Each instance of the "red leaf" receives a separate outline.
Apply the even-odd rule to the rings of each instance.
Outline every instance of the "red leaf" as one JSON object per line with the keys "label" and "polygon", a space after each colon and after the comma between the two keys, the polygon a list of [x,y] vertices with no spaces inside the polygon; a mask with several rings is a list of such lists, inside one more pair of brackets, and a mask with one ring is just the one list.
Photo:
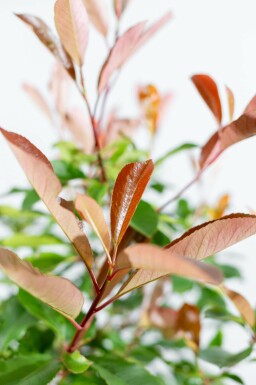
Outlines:
{"label": "red leaf", "polygon": [[199,74],[192,76],[192,78],[191,79],[201,96],[212,112],[220,126],[222,119],[222,111],[220,98],[217,86],[213,79],[209,76],[204,74]]}
{"label": "red leaf", "polygon": [[236,120],[222,128],[213,135],[203,147],[201,154],[200,165],[201,169],[205,168],[210,164],[225,150],[229,147],[236,143],[255,135],[256,133],[256,109],[251,109],[255,107],[254,106],[254,97],[251,102],[246,108],[246,112],[242,115]]}
{"label": "red leaf", "polygon": [[72,78],[75,79],[75,70],[71,59],[69,55],[47,25],[38,17],[32,15],[26,14],[16,14],[16,16],[30,27],[39,39],[45,46],[54,56],[64,67]]}
{"label": "red leaf", "polygon": [[129,224],[145,189],[148,183],[154,168],[153,162],[150,160],[145,162],[141,162],[131,163],[127,165],[122,169],[117,178],[113,190],[111,206],[111,226],[112,240],[114,248],[117,248]]}

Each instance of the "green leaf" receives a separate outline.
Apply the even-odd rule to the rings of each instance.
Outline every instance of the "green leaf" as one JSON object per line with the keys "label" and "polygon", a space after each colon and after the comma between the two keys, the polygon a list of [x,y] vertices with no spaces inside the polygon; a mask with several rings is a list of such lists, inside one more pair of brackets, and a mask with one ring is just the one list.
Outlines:
{"label": "green leaf", "polygon": [[36,320],[21,306],[16,297],[13,297],[8,299],[8,300],[1,304],[0,311],[1,312],[0,319],[0,351],[3,352],[9,346],[10,342],[19,340],[25,333],[28,328],[35,323]]}
{"label": "green leaf", "polygon": [[43,253],[39,253],[26,258],[27,261],[31,263],[34,267],[38,268],[41,272],[46,273],[53,271],[59,264],[64,263],[70,263],[74,261],[76,257],[70,256],[65,256],[54,253],[49,253],[45,252]]}
{"label": "green leaf", "polygon": [[67,377],[61,380],[62,381],[58,384],[61,385],[106,385],[106,382],[99,377],[97,373],[92,372],[92,370],[88,370],[83,374],[77,374],[75,375],[71,374]]}
{"label": "green leaf", "polygon": [[216,290],[212,288],[206,287],[202,287],[201,290],[201,294],[199,300],[197,304],[200,309],[212,307],[224,308],[227,306],[226,305],[223,294],[218,290]]}
{"label": "green leaf", "polygon": [[93,363],[90,361],[85,357],[77,350],[72,353],[65,352],[62,357],[63,358],[63,362],[66,368],[71,372],[75,374],[77,374],[85,372]]}
{"label": "green leaf", "polygon": [[6,247],[10,247],[14,248],[25,247],[37,248],[44,245],[55,245],[64,243],[62,240],[57,237],[53,235],[30,235],[19,233],[17,233],[1,241],[0,244]]}
{"label": "green leaf", "polygon": [[66,162],[67,163],[72,163],[75,167],[79,167],[81,165],[85,163],[90,163],[90,164],[96,161],[97,160],[97,156],[93,154],[90,155],[86,154],[79,149],[77,147],[74,143],[64,141],[60,141],[54,145],[60,152],[60,158]]}
{"label": "green leaf", "polygon": [[245,322],[244,321],[241,317],[237,316],[235,316],[232,314],[226,309],[222,307],[218,307],[213,306],[209,307],[205,310],[204,315],[207,319],[208,318],[216,319],[223,322],[235,322],[241,325],[244,325]]}
{"label": "green leaf", "polygon": [[223,334],[221,330],[218,330],[214,337],[212,339],[209,344],[209,347],[218,346],[216,347],[221,347],[223,342]]}
{"label": "green leaf", "polygon": [[158,230],[154,235],[152,239],[152,243],[156,245],[164,247],[170,243],[170,238],[168,237],[162,232]]}
{"label": "green leaf", "polygon": [[63,160],[56,160],[51,162],[53,169],[55,173],[62,182],[68,182],[69,180],[76,179],[83,179],[85,178],[85,174],[78,168],[67,162]]}
{"label": "green leaf", "polygon": [[161,193],[165,190],[166,186],[163,183],[159,182],[155,182],[151,184],[150,183],[150,187],[156,191],[160,193]]}
{"label": "green leaf", "polygon": [[47,329],[45,330],[41,328],[37,327],[40,325],[34,326],[28,329],[23,337],[19,342],[19,353],[26,354],[33,352],[40,353],[44,353],[52,347],[55,338],[55,334],[54,333],[51,329]]}
{"label": "green leaf", "polygon": [[148,203],[142,200],[141,200],[138,205],[136,210],[131,221],[130,225],[132,228],[148,238],[151,238],[156,231],[157,230],[158,220],[158,215],[154,208]]}
{"label": "green leaf", "polygon": [[188,201],[184,199],[180,199],[177,204],[177,214],[181,219],[185,219],[192,214],[193,214],[194,210],[189,206],[189,202]]}
{"label": "green leaf", "polygon": [[242,361],[250,355],[252,351],[253,346],[249,346],[248,348],[238,353],[234,354],[228,352],[218,347],[213,347],[202,350],[199,353],[200,358],[206,361],[216,365],[220,367],[220,368],[233,366]]}
{"label": "green leaf", "polygon": [[8,360],[0,360],[0,383],[4,385],[47,385],[56,375],[60,369],[60,364],[54,359],[48,355],[30,354],[25,356],[19,355]]}
{"label": "green leaf", "polygon": [[93,369],[105,380],[108,385],[140,385],[144,384],[151,385],[164,385],[161,379],[152,375],[143,367],[130,361],[117,357],[112,354],[107,356],[101,357],[93,357],[94,362]]}
{"label": "green leaf", "polygon": [[242,385],[244,385],[244,381],[238,376],[234,374],[230,373],[223,373],[222,376],[222,378],[227,378],[232,380],[233,381]]}
{"label": "green leaf", "polygon": [[104,196],[105,196],[108,190],[108,185],[100,182],[92,179],[88,182],[89,184],[86,191],[88,195],[97,201],[97,203],[102,204]]}
{"label": "green leaf", "polygon": [[189,291],[193,289],[194,285],[193,281],[190,280],[182,277],[173,275],[171,278],[172,284],[172,288],[174,292],[179,293],[183,293]]}
{"label": "green leaf", "polygon": [[155,166],[159,166],[161,164],[170,157],[171,157],[183,151],[185,151],[191,149],[200,147],[196,144],[192,143],[185,143],[181,145],[180,145],[169,151],[161,157],[155,162]]}
{"label": "green leaf", "polygon": [[22,204],[22,210],[31,210],[34,204],[40,200],[40,198],[36,192],[35,190],[31,189],[32,190],[27,190],[23,201]]}
{"label": "green leaf", "polygon": [[241,278],[241,273],[238,268],[235,267],[230,265],[222,264],[217,264],[217,265],[222,271],[225,278]]}
{"label": "green leaf", "polygon": [[155,348],[154,346],[146,346],[138,345],[130,352],[129,353],[129,357],[144,365],[147,365],[154,360],[160,356],[159,352]]}
{"label": "green leaf", "polygon": [[66,333],[70,328],[74,329],[64,317],[63,317],[50,307],[45,304],[34,297],[24,290],[20,289],[19,291],[18,298],[20,302],[27,310],[31,314],[38,319],[44,321],[58,336],[62,341],[65,337]]}

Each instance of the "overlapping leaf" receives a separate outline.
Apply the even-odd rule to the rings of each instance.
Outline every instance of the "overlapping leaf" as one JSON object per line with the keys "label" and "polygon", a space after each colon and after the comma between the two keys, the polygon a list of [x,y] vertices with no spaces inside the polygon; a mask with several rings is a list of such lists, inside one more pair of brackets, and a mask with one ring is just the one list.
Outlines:
{"label": "overlapping leaf", "polygon": [[[186,257],[197,260],[201,260],[222,250],[256,233],[256,216],[244,214],[233,214],[217,220],[208,222],[193,228],[167,246],[165,250],[171,261],[174,257],[180,258]],[[130,266],[137,267],[139,270],[131,275],[128,281],[124,283],[117,296],[122,295],[129,291],[155,280],[165,275],[164,270],[161,269],[160,259],[157,258],[158,253],[150,252],[151,257],[144,263],[147,258],[143,251],[140,260],[137,260],[140,254],[132,256],[125,257],[123,263],[120,257],[118,262],[126,266]],[[169,267],[169,263],[164,261],[163,264],[168,269],[170,273],[183,275],[189,277],[189,268],[178,270],[182,263]],[[192,275],[195,271],[198,275],[198,270],[191,269],[191,278],[201,278]],[[148,264],[151,258],[151,266]],[[173,271],[176,267],[178,272]],[[132,250],[132,247],[128,249]]]}
{"label": "overlapping leaf", "polygon": [[47,158],[43,155],[41,151],[25,138],[20,135],[1,129],[1,131],[7,141],[25,173],[28,179],[40,197],[70,240],[88,267],[91,267],[93,263],[93,258],[92,251],[87,238],[80,228],[76,217],[73,212],[62,207],[57,203],[57,198],[62,189],[61,183],[54,173],[51,165]]}
{"label": "overlapping leaf", "polygon": [[108,11],[105,0],[83,0],[85,6],[87,10],[89,16],[96,29],[104,36],[106,37],[108,33]]}
{"label": "overlapping leaf", "polygon": [[217,86],[215,82],[210,76],[203,74],[199,74],[192,76],[192,78],[191,79],[201,96],[212,112],[220,126],[222,119],[222,110],[220,98]]}
{"label": "overlapping leaf", "polygon": [[104,217],[103,211],[96,201],[90,197],[85,195],[78,194],[75,202],[75,206],[80,215],[84,220],[88,222],[94,231],[97,235],[101,242],[108,256],[110,248],[111,241],[108,227]]}
{"label": "overlapping leaf", "polygon": [[36,35],[39,39],[48,49],[54,56],[64,67],[73,79],[75,79],[75,72],[73,64],[71,59],[69,55],[65,50],[60,42],[47,25],[38,17],[32,15],[26,14],[17,14],[16,16],[18,17],[31,28]]}
{"label": "overlapping leaf", "polygon": [[88,42],[89,22],[88,15],[82,0],[57,0],[55,4],[55,22],[56,28],[62,43],[66,50],[75,62],[80,66],[82,66],[84,59],[84,57]]}
{"label": "overlapping leaf", "polygon": [[219,270],[207,264],[201,263],[185,257],[173,255],[168,251],[153,245],[145,244],[136,244],[138,245],[131,246],[124,250],[119,257],[118,262],[118,267],[123,268],[128,268],[143,269],[155,272],[161,272],[160,275],[174,274],[201,280],[216,284],[222,282],[222,276],[219,271]]}
{"label": "overlapping leaf", "polygon": [[68,318],[75,319],[79,314],[83,305],[83,296],[79,289],[76,288],[71,282],[64,278],[44,275],[38,270],[32,267],[32,265],[26,261],[20,260],[16,254],[4,248],[0,248],[0,267],[9,278],[19,286],[50,306]]}
{"label": "overlapping leaf", "polygon": [[242,115],[236,120],[217,131],[212,136],[203,147],[201,153],[200,164],[201,170],[209,165],[225,150],[229,147],[236,143],[255,135],[256,133],[256,97],[254,97],[248,105],[243,115]]}
{"label": "overlapping leaf", "polygon": [[154,168],[153,162],[150,159],[149,161],[143,162],[130,163],[123,168],[117,177],[113,191],[111,206],[111,227],[112,241],[115,248],[118,246],[127,228],[138,205],[144,191],[147,185]]}

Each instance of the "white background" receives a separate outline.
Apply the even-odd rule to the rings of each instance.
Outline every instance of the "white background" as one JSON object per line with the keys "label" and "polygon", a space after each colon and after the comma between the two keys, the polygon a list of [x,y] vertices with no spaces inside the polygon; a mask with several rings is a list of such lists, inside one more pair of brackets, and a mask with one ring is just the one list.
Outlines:
{"label": "white background", "polygon": [[[240,114],[256,90],[256,25],[255,21],[256,7],[255,0],[134,0],[124,19],[123,28],[140,20],[153,20],[170,8],[174,13],[173,21],[166,27],[128,63],[111,98],[111,104],[117,104],[124,115],[135,111],[134,92],[136,86],[150,82],[157,85],[162,92],[171,91],[174,95],[174,100],[157,140],[154,157],[182,142],[190,141],[202,144],[216,128],[214,120],[195,90],[189,78],[195,73],[208,73],[219,83],[225,105],[224,85],[228,85],[233,91],[236,99],[236,117]],[[48,122],[34,106],[21,89],[21,84],[25,81],[38,86],[45,94],[49,76],[54,60],[29,29],[12,14],[16,12],[25,12],[37,15],[53,26],[53,0],[0,0],[0,125],[9,130],[13,130],[27,137],[47,155],[51,154],[50,146],[57,139],[56,132],[49,126]],[[256,210],[256,177],[255,173],[256,155],[256,137],[230,148],[203,178],[204,193],[208,200],[214,202],[223,193],[229,192],[232,196],[232,211],[241,211]],[[226,257],[232,257],[243,270],[245,279],[242,285],[234,282],[233,288],[241,291],[255,307],[256,301],[256,284],[255,279],[256,257],[256,238],[252,237],[231,249],[238,257],[229,252]],[[4,141],[0,140],[0,193],[5,192],[10,186],[24,185],[25,178]],[[97,33],[92,32],[91,36],[93,40],[86,57],[85,73],[92,101],[95,96],[95,84],[97,71],[106,53],[103,42]],[[165,178],[180,187],[191,178],[191,168],[182,156],[164,168]],[[228,347],[235,352],[246,345],[245,336],[239,334],[235,328],[227,338]],[[247,385],[254,385],[256,376],[255,365],[241,365],[236,373],[242,373]],[[190,190],[189,195],[196,200],[198,192],[196,187]]]}

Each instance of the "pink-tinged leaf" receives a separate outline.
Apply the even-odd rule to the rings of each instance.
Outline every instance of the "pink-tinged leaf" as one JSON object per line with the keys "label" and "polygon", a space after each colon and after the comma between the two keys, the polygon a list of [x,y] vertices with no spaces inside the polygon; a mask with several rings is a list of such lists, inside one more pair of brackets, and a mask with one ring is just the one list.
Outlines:
{"label": "pink-tinged leaf", "polygon": [[[164,272],[151,270],[139,269],[139,270],[131,274],[129,278],[122,286],[118,292],[115,297],[118,298],[124,295],[129,292],[141,287],[146,284],[154,281],[160,278],[162,278],[169,274]],[[195,280],[200,279],[196,274],[194,276],[194,271],[192,268],[191,272],[187,275],[180,272],[181,276],[190,278]],[[200,266],[202,265],[202,269],[203,271],[206,266],[207,269],[207,265],[203,263],[202,262]],[[208,274],[207,283],[211,279],[211,283],[214,283],[212,278],[210,279]],[[216,285],[221,280],[218,280],[217,283],[215,282]],[[178,274],[173,272],[174,275]],[[214,271],[209,272],[210,274]],[[207,275],[205,271],[204,273],[206,275]],[[199,267],[198,274],[200,269]]]}
{"label": "pink-tinged leaf", "polygon": [[57,0],[55,4],[55,22],[56,28],[62,43],[66,50],[75,62],[81,67],[83,64],[85,54],[88,42],[89,22],[88,15],[82,0]]}
{"label": "pink-tinged leaf", "polygon": [[111,205],[111,230],[113,246],[116,249],[122,239],[124,234],[128,227],[134,213],[151,176],[154,169],[153,162],[150,160],[145,162],[137,162],[126,165],[119,174],[116,180],[113,191]]}
{"label": "pink-tinged leaf", "polygon": [[230,88],[226,86],[226,91],[228,99],[228,105],[230,121],[234,120],[233,119],[234,114],[235,102],[234,95]]}
{"label": "pink-tinged leaf", "polygon": [[108,9],[105,0],[83,0],[85,6],[87,10],[87,12],[91,20],[95,27],[102,35],[106,37],[108,33]]}
{"label": "pink-tinged leaf", "polygon": [[78,194],[75,202],[75,206],[78,212],[83,220],[87,221],[98,237],[101,242],[104,249],[110,260],[109,252],[111,241],[109,230],[106,222],[104,216],[102,208],[98,204],[94,199],[88,196],[84,195]]}
{"label": "pink-tinged leaf", "polygon": [[162,249],[156,246],[147,244],[138,244],[129,247],[122,252],[118,259],[118,268],[129,268],[142,269],[159,273],[162,276],[169,274],[173,274],[200,280],[204,282],[208,282],[214,284],[219,284],[222,280],[222,276],[219,269],[204,263],[195,261],[189,258],[177,255],[171,253],[170,250]]}
{"label": "pink-tinged leaf", "polygon": [[111,51],[105,63],[104,64],[99,77],[98,88],[100,94],[106,87],[111,77],[115,72],[116,70],[120,69],[123,65],[131,56],[133,54],[141,36],[146,24],[145,22],[142,22],[132,27],[127,31],[120,37],[119,37]]}
{"label": "pink-tinged leaf", "polygon": [[139,126],[140,126],[141,122],[141,120],[137,119],[121,119],[116,117],[114,113],[110,117],[105,134],[105,136],[103,139],[103,144],[105,145],[109,144],[113,142],[124,135],[131,137]]}
{"label": "pink-tinged leaf", "polygon": [[53,123],[53,119],[52,112],[49,106],[44,97],[37,88],[29,84],[25,83],[22,86],[22,87],[25,92],[37,106],[50,121],[52,123]]}
{"label": "pink-tinged leaf", "polygon": [[252,110],[254,102],[247,107],[248,111],[242,115],[236,120],[221,129],[214,134],[203,147],[201,153],[200,166],[202,170],[204,168],[213,162],[222,152],[232,145],[248,138],[256,134],[256,109]]}
{"label": "pink-tinged leaf", "polygon": [[64,67],[72,78],[75,79],[75,70],[71,59],[69,55],[65,50],[60,42],[47,25],[38,17],[32,15],[26,14],[16,14],[16,16],[30,27],[39,39],[45,46],[54,56]]}
{"label": "pink-tinged leaf", "polygon": [[90,269],[93,263],[93,256],[91,248],[87,238],[80,227],[77,219],[73,212],[64,208],[58,203],[57,198],[62,189],[61,183],[55,174],[49,161],[39,149],[35,147],[32,143],[22,136],[5,130],[1,128],[0,129],[3,135],[4,136],[31,184],[34,188],[51,213],[66,235],[70,240],[79,254],[83,259],[87,267]]}
{"label": "pink-tinged leaf", "polygon": [[144,320],[145,326],[153,326],[163,330],[165,333],[165,337],[167,337],[166,332],[167,332],[169,338],[174,336],[175,335],[177,322],[178,312],[175,310],[167,307],[153,306],[148,312],[148,320],[146,319]]}
{"label": "pink-tinged leaf", "polygon": [[212,112],[220,126],[222,119],[222,110],[220,98],[217,86],[215,82],[210,76],[203,74],[199,74],[192,76],[192,78],[191,79],[201,96]]}
{"label": "pink-tinged leaf", "polygon": [[238,293],[223,286],[221,287],[224,292],[234,304],[246,322],[252,327],[254,327],[255,323],[255,316],[254,311],[252,307],[245,297]]}
{"label": "pink-tinged leaf", "polygon": [[70,79],[67,75],[65,69],[64,71],[63,67],[58,64],[54,66],[51,76],[49,84],[49,89],[53,98],[55,108],[59,115],[62,117],[65,115],[67,110],[69,93],[71,84]]}
{"label": "pink-tinged leaf", "polygon": [[98,90],[100,94],[107,86],[112,75],[125,64],[138,49],[142,46],[161,28],[171,19],[172,15],[169,11],[168,13],[159,20],[154,24],[145,30],[146,22],[142,22],[138,24],[126,31],[123,35],[118,38],[107,59],[102,68],[99,78],[98,85]]}
{"label": "pink-tinged leaf", "polygon": [[[223,250],[256,233],[256,216],[244,214],[231,214],[220,219],[208,222],[193,228],[171,243],[166,247],[164,252],[168,252],[166,260],[174,258],[187,258],[196,260],[200,260]],[[135,254],[131,256],[129,251],[129,255],[124,258],[119,256],[118,263],[122,266],[127,267],[131,265],[136,266],[139,270],[131,275],[131,277],[124,284],[117,295],[120,296],[133,289],[155,280],[165,275],[159,268],[160,264],[160,260],[157,253],[152,255],[152,265],[149,269],[149,265],[144,262],[143,252],[141,252],[142,256]],[[181,269],[180,275],[191,274],[191,278],[200,278],[192,275],[194,269]],[[179,264],[174,264],[173,269],[180,267],[182,262]],[[151,270],[153,266],[158,267],[158,271]],[[172,271],[173,274],[179,274],[179,271],[176,272]],[[132,246],[128,249],[132,251]],[[197,274],[200,270],[195,270]],[[136,251],[136,246],[133,247]],[[139,269],[141,265],[142,269]]]}
{"label": "pink-tinged leaf", "polygon": [[191,229],[165,247],[165,249],[169,252],[171,256],[186,256],[193,259],[200,260],[219,252],[255,234],[256,232],[256,215],[242,214],[238,213],[225,216],[219,219],[204,223]]}
{"label": "pink-tinged leaf", "polygon": [[65,123],[68,129],[78,145],[84,150],[86,154],[90,154],[94,151],[95,143],[90,117],[89,119],[88,111],[75,107],[67,111],[65,115]]}
{"label": "pink-tinged leaf", "polygon": [[9,278],[20,287],[47,304],[60,313],[69,319],[75,319],[81,311],[84,302],[83,295],[78,288],[73,285],[69,280],[61,277],[50,276],[42,274],[39,270],[34,268],[31,264],[24,260],[19,259],[17,255],[6,249],[0,247],[0,267]]}
{"label": "pink-tinged leaf", "polygon": [[165,14],[158,20],[148,28],[145,31],[141,37],[137,47],[135,48],[137,49],[144,45],[149,40],[162,28],[172,19],[173,16],[171,11],[170,13],[170,11]]}
{"label": "pink-tinged leaf", "polygon": [[130,0],[113,0],[114,2],[114,7],[116,15],[116,16],[119,20],[123,12],[127,6]]}

